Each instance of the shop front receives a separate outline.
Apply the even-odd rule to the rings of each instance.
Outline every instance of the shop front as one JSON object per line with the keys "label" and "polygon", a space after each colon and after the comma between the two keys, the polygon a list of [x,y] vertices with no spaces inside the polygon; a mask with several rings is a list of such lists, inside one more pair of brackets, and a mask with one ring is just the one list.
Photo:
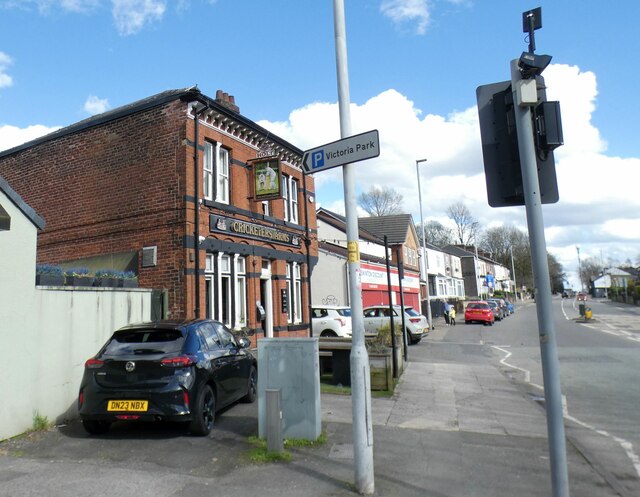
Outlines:
{"label": "shop front", "polygon": [[[389,290],[386,266],[381,264],[367,263],[361,262],[361,275],[363,307],[369,307],[367,306],[389,304]],[[420,288],[419,273],[405,270],[402,282],[402,295],[404,299],[404,305],[420,309]],[[400,293],[400,281],[397,268],[393,267],[390,269],[391,291],[391,303],[395,305],[400,305],[402,301]]]}

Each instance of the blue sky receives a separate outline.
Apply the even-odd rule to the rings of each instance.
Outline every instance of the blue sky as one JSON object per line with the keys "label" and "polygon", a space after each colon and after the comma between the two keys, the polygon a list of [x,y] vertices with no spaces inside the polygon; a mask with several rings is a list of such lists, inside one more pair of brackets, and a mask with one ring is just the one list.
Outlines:
{"label": "blue sky", "polygon": [[[358,187],[389,185],[405,195],[405,209],[419,222],[415,159],[429,158],[421,171],[425,218],[447,223],[446,207],[461,199],[485,227],[508,223],[526,229],[524,208],[492,209],[487,205],[474,94],[478,85],[509,79],[509,61],[528,48],[520,19],[523,11],[542,6],[543,28],[536,32],[537,52],[553,55],[552,65],[545,71],[550,99],[560,99],[566,143],[556,155],[561,202],[544,208],[548,249],[557,256],[570,274],[577,269],[576,245],[582,256],[617,262],[640,260],[640,231],[638,190],[640,147],[637,135],[640,106],[637,100],[639,39],[635,32],[640,13],[640,2],[576,0],[526,2],[518,0],[345,0],[353,133],[380,129],[381,157],[359,164]],[[0,0],[0,149],[6,149],[59,127],[168,89],[195,85],[212,97],[218,88],[234,95],[243,115],[268,127],[304,150],[339,138],[332,0]],[[316,174],[318,204],[340,211],[343,188],[339,170]]]}

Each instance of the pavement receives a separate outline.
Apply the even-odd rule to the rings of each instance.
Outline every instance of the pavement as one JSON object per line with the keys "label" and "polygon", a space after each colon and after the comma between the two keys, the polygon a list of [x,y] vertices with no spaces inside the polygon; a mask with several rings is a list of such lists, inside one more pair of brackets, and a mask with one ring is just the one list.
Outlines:
{"label": "pavement", "polygon": [[[87,437],[78,421],[0,443],[0,496],[74,497],[78,496],[231,497],[346,496],[355,495],[351,397],[322,393],[321,408],[326,444],[286,449],[292,454],[289,462],[253,463],[247,456],[252,446],[248,436],[257,434],[257,405],[240,404],[220,414],[211,437],[190,437],[175,427],[125,424],[100,437]],[[392,397],[372,399],[375,496],[479,497],[552,496],[544,409],[486,359],[463,364],[410,361]],[[603,471],[588,461],[575,445],[567,443],[570,495],[585,497],[631,496],[625,488],[614,488]],[[440,330],[436,329],[418,346],[437,347]],[[469,354],[489,354],[484,348],[469,349]]]}

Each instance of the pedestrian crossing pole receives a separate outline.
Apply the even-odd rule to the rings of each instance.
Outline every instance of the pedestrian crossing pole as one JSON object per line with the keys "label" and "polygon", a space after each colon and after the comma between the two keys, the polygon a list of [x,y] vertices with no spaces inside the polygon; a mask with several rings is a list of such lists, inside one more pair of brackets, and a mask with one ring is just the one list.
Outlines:
{"label": "pedestrian crossing pole", "polygon": [[539,336],[543,374],[552,486],[552,497],[569,497],[569,491],[565,436],[555,328],[552,311],[551,288],[548,265],[542,208],[533,131],[531,107],[537,104],[536,78],[523,79],[518,60],[511,61],[511,84],[514,94],[514,107],[527,220],[534,277]]}

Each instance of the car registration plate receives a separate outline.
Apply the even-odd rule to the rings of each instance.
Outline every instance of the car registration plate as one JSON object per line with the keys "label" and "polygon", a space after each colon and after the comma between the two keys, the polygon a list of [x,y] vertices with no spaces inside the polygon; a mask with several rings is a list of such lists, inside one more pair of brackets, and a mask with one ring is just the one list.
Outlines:
{"label": "car registration plate", "polygon": [[144,400],[110,400],[108,402],[107,411],[141,412],[146,412],[148,408],[148,401]]}

